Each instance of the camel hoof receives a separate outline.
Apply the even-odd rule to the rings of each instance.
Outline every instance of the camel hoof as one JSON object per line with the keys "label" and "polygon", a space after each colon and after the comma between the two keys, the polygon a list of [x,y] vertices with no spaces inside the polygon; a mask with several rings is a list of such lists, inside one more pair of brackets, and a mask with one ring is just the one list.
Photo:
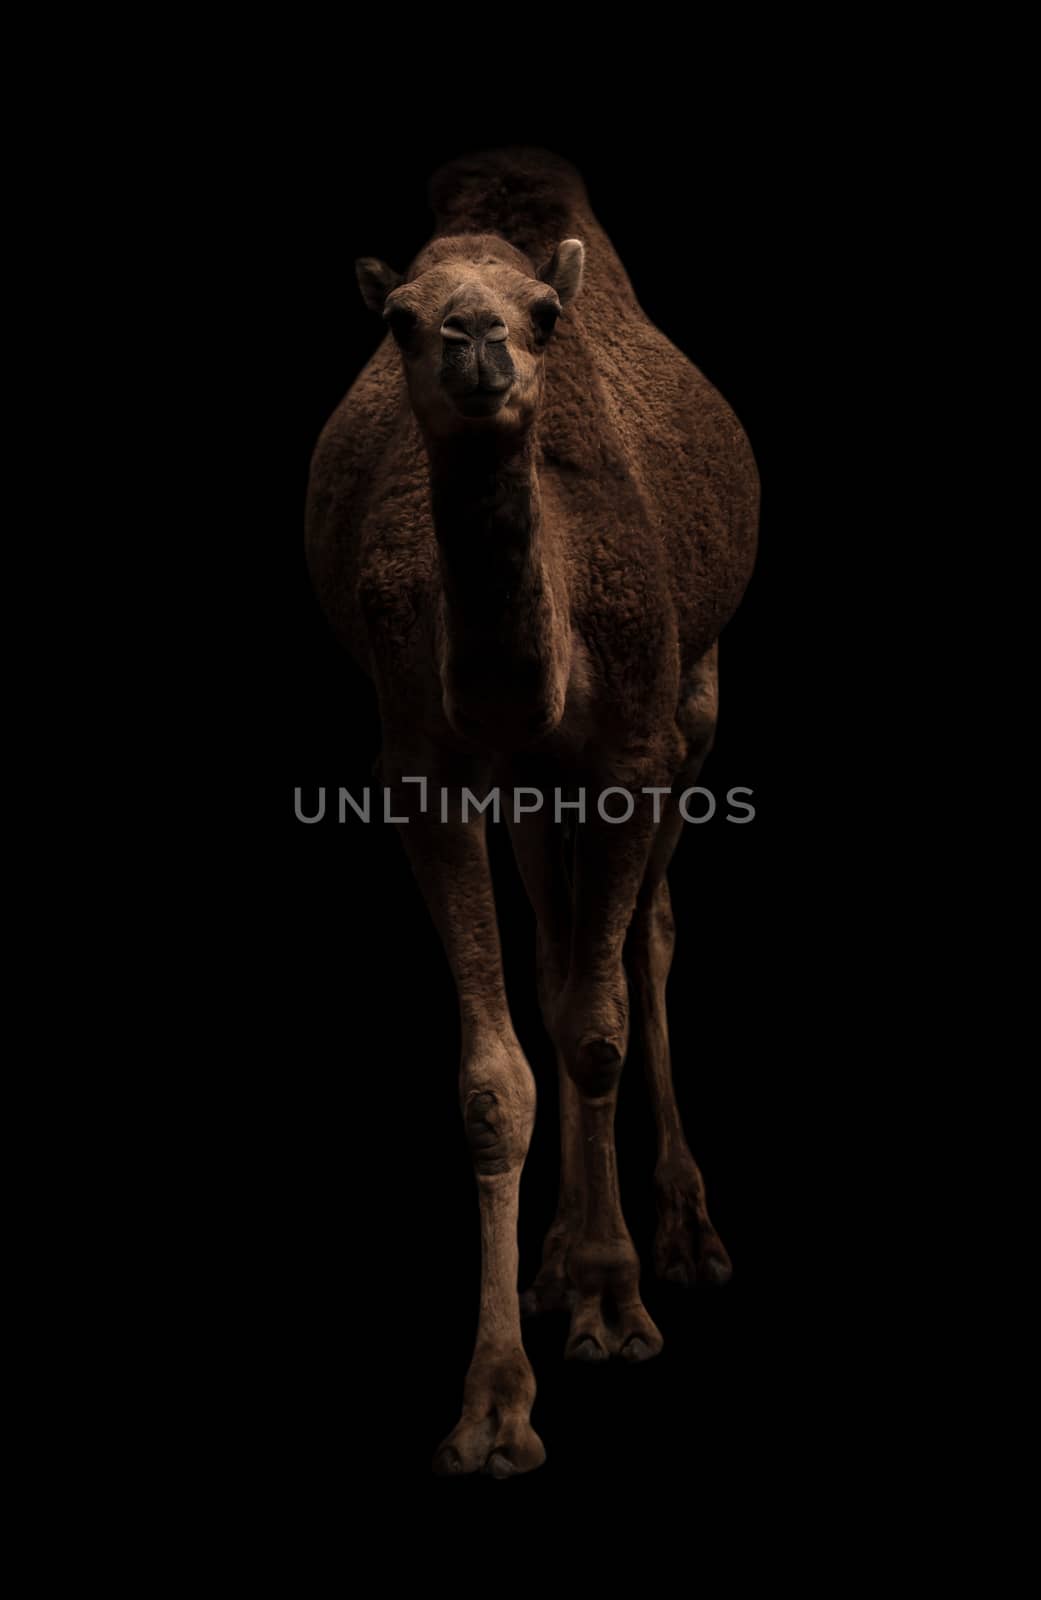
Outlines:
{"label": "camel hoof", "polygon": [[435,1456],[432,1469],[437,1476],[452,1476],[462,1474],[464,1469],[460,1456],[454,1448],[449,1447],[439,1451]]}
{"label": "camel hoof", "polygon": [[732,1277],[732,1266],[724,1245],[712,1224],[698,1208],[700,1201],[696,1186],[687,1191],[675,1189],[661,1191],[659,1195],[660,1218],[654,1253],[656,1273],[661,1279],[685,1288],[722,1285]]}
{"label": "camel hoof", "polygon": [[567,1359],[589,1362],[602,1362],[608,1359],[608,1353],[592,1336],[584,1336],[578,1340],[576,1344],[567,1351]]}

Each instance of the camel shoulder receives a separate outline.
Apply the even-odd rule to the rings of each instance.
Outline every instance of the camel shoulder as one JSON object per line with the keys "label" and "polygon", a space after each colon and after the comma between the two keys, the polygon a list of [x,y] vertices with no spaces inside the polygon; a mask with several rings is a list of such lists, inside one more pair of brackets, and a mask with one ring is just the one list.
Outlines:
{"label": "camel shoulder", "polygon": [[354,656],[365,664],[372,633],[403,643],[410,636],[432,578],[430,552],[432,545],[428,490],[418,432],[407,406],[398,358],[389,339],[382,344],[334,411],[319,436],[311,460],[306,503],[305,534],[307,564],[322,608]]}

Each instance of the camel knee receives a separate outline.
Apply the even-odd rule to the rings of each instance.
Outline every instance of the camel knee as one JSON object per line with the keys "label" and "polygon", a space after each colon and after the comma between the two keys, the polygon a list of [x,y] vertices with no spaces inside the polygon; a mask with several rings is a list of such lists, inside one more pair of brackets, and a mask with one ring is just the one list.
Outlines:
{"label": "camel knee", "polygon": [[555,1040],[569,1076],[583,1095],[598,1099],[616,1090],[621,1074],[628,1041],[628,996],[624,970],[620,970],[614,981],[576,992],[565,987],[556,1010],[554,1032]]}
{"label": "camel knee", "polygon": [[477,1175],[489,1175],[520,1170],[526,1156],[534,1124],[536,1094],[533,1075],[519,1047],[493,1047],[480,1053],[465,1064],[461,1081],[461,1098],[465,1133]]}
{"label": "camel knee", "polygon": [[585,1040],[570,1051],[565,1058],[569,1075],[581,1094],[588,1098],[599,1099],[616,1091],[621,1075],[624,1058],[623,1050],[614,1039],[593,1037]]}

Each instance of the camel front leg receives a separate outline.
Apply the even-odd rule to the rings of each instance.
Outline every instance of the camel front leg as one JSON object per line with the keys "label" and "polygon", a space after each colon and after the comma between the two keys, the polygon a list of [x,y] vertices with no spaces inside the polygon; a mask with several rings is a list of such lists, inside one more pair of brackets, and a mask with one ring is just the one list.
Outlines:
{"label": "camel front leg", "polygon": [[460,820],[460,800],[463,784],[479,795],[485,777],[470,765],[431,773],[428,793],[448,792],[448,822],[439,820],[439,807],[422,812],[423,790],[401,779],[430,771],[429,758],[397,752],[384,754],[383,771],[395,818],[408,817],[399,829],[414,872],[444,946],[458,992],[462,1038],[459,1084],[460,1105],[478,1186],[482,1262],[479,1318],[475,1347],[465,1382],[461,1419],[434,1454],[434,1471],[445,1475],[482,1471],[499,1478],[534,1469],[545,1460],[545,1449],[529,1423],[536,1382],[522,1345],[518,1296],[518,1185],[534,1122],[535,1088],[532,1073],[515,1035],[506,998],[483,815]]}
{"label": "camel front leg", "polygon": [[614,1138],[614,1123],[618,1089],[628,1041],[628,987],[623,961],[624,944],[655,831],[653,810],[642,786],[662,784],[661,773],[649,771],[625,785],[633,796],[634,812],[627,822],[609,823],[594,810],[577,826],[573,921],[568,976],[558,998],[553,1030],[557,1047],[577,1092],[584,1173],[582,1225],[568,1252],[567,1271],[577,1293],[565,1353],[567,1358],[597,1361],[615,1354],[633,1362],[648,1359],[662,1349],[662,1337],[642,1303],[639,1291],[640,1262],[622,1213]]}

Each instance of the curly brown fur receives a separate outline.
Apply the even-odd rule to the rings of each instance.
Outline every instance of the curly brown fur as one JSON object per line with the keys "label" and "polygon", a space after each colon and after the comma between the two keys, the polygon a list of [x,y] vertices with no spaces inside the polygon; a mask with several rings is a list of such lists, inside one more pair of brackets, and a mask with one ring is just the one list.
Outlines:
{"label": "curly brown fur", "polygon": [[569,1357],[647,1359],[663,1342],[639,1297],[639,1263],[621,1212],[614,1153],[614,1108],[629,1035],[629,992],[635,996],[659,1133],[657,1268],[675,1281],[725,1282],[731,1262],[707,1215],[704,1182],[687,1148],[673,1094],[663,991],[673,951],[666,868],[682,824],[670,799],[657,823],[641,789],[693,783],[712,742],[716,715],[717,636],[739,604],[755,560],[759,479],[746,434],[724,398],[641,310],[621,262],[593,214],[580,174],[552,153],[521,148],[466,155],[431,178],[435,232],[403,274],[366,257],[357,268],[364,301],[387,320],[388,335],[323,429],[312,458],[306,513],[307,554],[315,588],[332,628],[376,685],[384,736],[382,766],[411,862],[444,944],[458,992],[463,1028],[460,1098],[478,1182],[482,1230],[482,1309],[461,1421],[436,1457],[439,1470],[508,1475],[538,1465],[545,1453],[528,1420],[535,1387],[521,1341],[516,1279],[517,1193],[534,1113],[534,1086],[507,1009],[482,815],[443,822],[421,812],[411,774],[454,792],[520,785],[631,789],[639,802],[631,820],[611,827],[594,815],[573,830],[573,858],[564,864],[547,814],[510,823],[517,862],[538,919],[540,1000],[560,1065],[562,1140],[561,1204],[528,1307],[570,1305]]}

